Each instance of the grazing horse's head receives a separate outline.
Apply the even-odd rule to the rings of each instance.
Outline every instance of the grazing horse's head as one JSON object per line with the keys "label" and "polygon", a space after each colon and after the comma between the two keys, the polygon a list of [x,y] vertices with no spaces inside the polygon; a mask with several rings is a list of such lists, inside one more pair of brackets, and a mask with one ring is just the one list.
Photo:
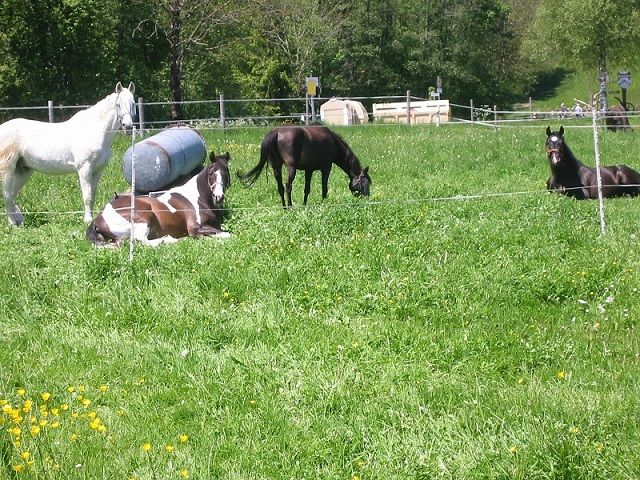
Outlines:
{"label": "grazing horse's head", "polygon": [[136,115],[136,104],[134,96],[135,86],[131,81],[128,88],[122,86],[121,82],[118,82],[115,88],[116,99],[115,106],[118,123],[125,132],[130,133],[133,128],[133,122]]}
{"label": "grazing horse's head", "polygon": [[210,154],[210,165],[207,174],[208,183],[215,205],[223,204],[225,191],[230,184],[230,179],[229,166],[230,156],[228,152],[222,155],[216,156],[213,150]]}
{"label": "grazing horse's head", "polygon": [[546,130],[547,137],[546,144],[546,150],[551,167],[561,164],[564,152],[564,136],[563,138],[564,130],[562,126],[561,126],[558,132],[552,132],[549,126]]}
{"label": "grazing horse's head", "polygon": [[350,180],[349,187],[350,191],[356,196],[370,196],[370,189],[371,179],[368,173],[369,167],[365,167],[360,174],[356,175]]}

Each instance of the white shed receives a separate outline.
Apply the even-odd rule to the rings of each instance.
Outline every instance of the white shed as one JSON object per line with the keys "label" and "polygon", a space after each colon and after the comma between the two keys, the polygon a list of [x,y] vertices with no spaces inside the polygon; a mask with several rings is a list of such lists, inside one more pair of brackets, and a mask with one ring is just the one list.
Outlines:
{"label": "white shed", "polygon": [[324,123],[332,125],[350,125],[368,123],[368,114],[365,108],[361,102],[350,100],[343,100],[334,97],[320,106],[320,118]]}

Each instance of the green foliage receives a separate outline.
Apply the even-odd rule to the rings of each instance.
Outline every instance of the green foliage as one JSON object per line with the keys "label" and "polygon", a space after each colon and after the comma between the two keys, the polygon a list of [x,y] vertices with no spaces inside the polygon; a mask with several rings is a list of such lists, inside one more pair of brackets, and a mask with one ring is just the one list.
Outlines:
{"label": "green foliage", "polygon": [[[130,264],[127,249],[99,250],[87,244],[79,212],[80,193],[74,176],[33,175],[20,197],[27,221],[22,229],[0,223],[0,398],[9,404],[0,412],[0,476],[10,478],[304,478],[523,478],[622,479],[639,477],[637,412],[639,281],[637,198],[607,200],[608,234],[599,236],[596,202],[580,202],[544,191],[548,168],[543,148],[545,123],[536,128],[505,128],[495,131],[483,127],[378,125],[338,129],[364,164],[371,167],[372,197],[353,199],[342,171],[333,170],[327,201],[320,201],[319,177],[314,178],[308,208],[300,207],[304,181],[294,183],[294,209],[283,211],[271,173],[249,189],[234,181],[226,195],[230,211],[224,225],[234,236],[228,240],[188,240],[154,249],[137,246]],[[265,129],[202,130],[210,151],[230,151],[232,170],[246,170],[256,164]],[[638,136],[607,134],[601,137],[603,163],[625,162],[638,169]],[[114,156],[99,187],[97,205],[103,205],[114,192],[127,189],[119,162],[131,139],[121,137],[114,144]],[[584,163],[593,164],[592,131],[567,128],[566,139]],[[17,447],[13,412],[20,408],[22,444]],[[64,402],[70,406],[53,429],[53,410]],[[23,411],[25,399],[33,399],[34,423]],[[41,429],[35,437],[28,428],[36,422]]]}

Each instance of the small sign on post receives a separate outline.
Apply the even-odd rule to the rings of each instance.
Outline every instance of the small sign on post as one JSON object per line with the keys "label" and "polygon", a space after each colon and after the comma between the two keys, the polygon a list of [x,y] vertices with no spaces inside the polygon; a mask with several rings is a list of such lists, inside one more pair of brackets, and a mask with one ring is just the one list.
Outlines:
{"label": "small sign on post", "polygon": [[618,83],[621,89],[622,97],[622,105],[625,110],[627,110],[627,105],[626,98],[627,90],[630,86],[632,82],[631,81],[631,73],[627,70],[622,70],[618,72]]}
{"label": "small sign on post", "polygon": [[[318,90],[322,87],[320,87],[319,77],[312,77],[306,77],[306,89],[307,107],[310,106],[311,110],[311,117],[312,121],[315,121],[315,110],[314,99],[317,95]],[[307,116],[307,122],[308,120],[308,114]]]}

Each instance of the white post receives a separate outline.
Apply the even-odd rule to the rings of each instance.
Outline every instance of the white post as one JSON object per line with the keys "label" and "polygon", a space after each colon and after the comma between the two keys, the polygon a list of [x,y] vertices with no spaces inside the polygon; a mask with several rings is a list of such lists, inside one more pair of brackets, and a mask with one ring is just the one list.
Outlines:
{"label": "white post", "polygon": [[599,138],[596,117],[597,113],[594,98],[592,105],[592,123],[594,140],[596,171],[599,208],[599,217],[601,234],[604,235],[606,231],[604,211],[604,204],[602,190],[602,182],[600,166],[600,161]]}
{"label": "white post", "polygon": [[138,111],[139,129],[141,133],[141,138],[144,134],[144,108],[143,97],[138,97]]}
{"label": "white post", "polygon": [[223,129],[225,129],[226,124],[225,126],[226,120],[225,115],[224,94],[220,94],[220,124]]}
{"label": "white post", "polygon": [[135,178],[135,139],[136,129],[134,125],[132,132],[132,145],[131,168],[131,192],[130,215],[130,231],[129,254],[129,261],[133,262],[134,240],[134,229],[135,223],[134,219],[135,213],[135,191],[136,187]]}
{"label": "white post", "polygon": [[406,121],[407,125],[411,125],[411,99],[410,90],[407,90],[406,95],[406,112],[407,110],[406,117]]}
{"label": "white post", "polygon": [[48,100],[48,113],[49,123],[53,123],[54,121],[54,115],[53,102],[52,100]]}
{"label": "white post", "polygon": [[441,124],[440,104],[438,102],[437,111],[436,122],[436,126],[438,126],[438,128]]}
{"label": "white post", "polygon": [[471,123],[474,123],[474,108],[473,99],[470,99],[470,117]]}
{"label": "white post", "polygon": [[494,120],[494,127],[497,132],[497,105],[495,105],[493,106]]}

